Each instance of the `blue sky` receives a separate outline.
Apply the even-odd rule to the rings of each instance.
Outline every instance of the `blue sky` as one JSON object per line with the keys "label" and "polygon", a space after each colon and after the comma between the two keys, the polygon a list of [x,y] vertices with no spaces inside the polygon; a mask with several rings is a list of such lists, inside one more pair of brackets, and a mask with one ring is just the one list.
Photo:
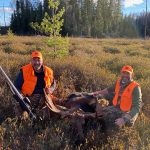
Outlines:
{"label": "blue sky", "polygon": [[[123,14],[137,13],[138,14],[145,11],[146,4],[146,0],[124,0],[122,6],[123,4],[122,10]],[[150,11],[150,0],[147,0],[148,11]]]}
{"label": "blue sky", "polygon": [[5,15],[6,21],[6,25],[9,25],[11,15],[13,11],[10,4],[11,0],[0,0],[0,26],[5,25],[4,20],[3,6],[4,4],[5,8],[4,7],[5,10]]}
{"label": "blue sky", "polygon": [[[138,14],[145,11],[145,4],[146,0],[126,0],[122,0],[122,10],[123,14],[138,13]],[[6,25],[9,25],[10,21],[11,14],[13,11],[12,6],[11,8],[10,2],[14,0],[0,0],[0,26],[5,25],[4,20],[3,5],[5,6],[5,11]],[[150,11],[150,0],[147,0],[148,2],[148,11]],[[96,1],[98,0],[93,0]]]}

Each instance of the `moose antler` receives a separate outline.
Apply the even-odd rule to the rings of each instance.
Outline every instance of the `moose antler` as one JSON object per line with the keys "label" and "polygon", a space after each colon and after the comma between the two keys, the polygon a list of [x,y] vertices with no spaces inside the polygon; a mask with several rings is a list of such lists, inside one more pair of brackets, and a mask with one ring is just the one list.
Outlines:
{"label": "moose antler", "polygon": [[68,103],[67,106],[69,105],[70,108],[69,109],[63,106],[58,105],[54,105],[54,104],[50,95],[48,93],[47,95],[44,89],[45,98],[46,98],[45,102],[48,108],[52,111],[61,115],[62,118],[67,117],[72,117],[76,116],[84,118],[94,118],[96,117],[96,113],[94,113],[84,112],[79,109],[79,107],[80,109],[79,104],[87,103],[87,100],[82,97],[80,99],[79,97],[75,100],[71,101],[73,102],[68,101],[70,102],[66,102]]}
{"label": "moose antler", "polygon": [[[60,114],[63,110],[59,108],[62,106],[58,107],[56,106],[58,105],[55,106],[50,95],[48,94],[46,94],[45,88],[44,90],[45,98],[45,102],[48,108],[52,111],[56,113],[59,113]],[[65,109],[67,109],[66,107]]]}

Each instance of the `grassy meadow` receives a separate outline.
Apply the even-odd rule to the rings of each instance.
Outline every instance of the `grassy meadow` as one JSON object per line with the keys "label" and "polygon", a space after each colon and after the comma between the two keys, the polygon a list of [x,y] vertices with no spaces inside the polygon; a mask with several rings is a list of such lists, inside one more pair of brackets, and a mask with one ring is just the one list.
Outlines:
{"label": "grassy meadow", "polygon": [[134,127],[130,128],[123,128],[119,132],[109,136],[106,143],[104,139],[103,141],[104,136],[100,131],[100,126],[98,126],[96,130],[87,130],[86,137],[86,142],[84,146],[75,147],[74,143],[75,139],[71,129],[71,125],[69,120],[64,120],[53,118],[45,129],[36,130],[32,129],[31,121],[18,123],[17,118],[14,114],[13,104],[14,102],[12,95],[2,76],[0,76],[0,145],[3,145],[3,149],[16,150],[37,150],[74,149],[90,149],[94,150],[98,149],[115,150],[125,150],[123,149],[132,150],[150,150],[150,73],[150,40],[134,39],[107,39],[73,38],[69,38],[70,43],[69,48],[69,55],[61,57],[55,58],[52,57],[49,52],[53,50],[46,45],[46,37],[38,36],[34,37],[20,36],[0,36],[0,64],[13,81],[21,66],[29,63],[31,51],[36,49],[41,51],[43,55],[45,64],[53,69],[55,77],[57,81],[57,87],[55,94],[57,97],[64,98],[74,91],[85,91],[90,92],[102,89],[112,85],[116,80],[119,75],[121,67],[124,65],[130,65],[134,68],[135,80],[139,82],[142,89],[144,105],[143,110]]}

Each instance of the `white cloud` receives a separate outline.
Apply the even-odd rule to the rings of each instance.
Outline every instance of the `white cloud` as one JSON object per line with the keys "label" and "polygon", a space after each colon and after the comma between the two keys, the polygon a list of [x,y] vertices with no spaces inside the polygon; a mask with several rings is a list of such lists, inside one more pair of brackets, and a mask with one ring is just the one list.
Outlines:
{"label": "white cloud", "polygon": [[4,11],[3,8],[0,8],[0,12],[4,12],[5,10],[5,13],[13,13],[14,9],[9,7],[4,7]]}
{"label": "white cloud", "polygon": [[132,6],[141,4],[145,1],[143,0],[124,0],[124,5],[127,9],[127,7],[132,7]]}

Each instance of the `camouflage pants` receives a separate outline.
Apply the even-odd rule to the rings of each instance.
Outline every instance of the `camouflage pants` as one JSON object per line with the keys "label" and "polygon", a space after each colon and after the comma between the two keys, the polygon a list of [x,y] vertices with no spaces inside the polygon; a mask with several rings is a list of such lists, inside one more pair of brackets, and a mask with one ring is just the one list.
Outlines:
{"label": "camouflage pants", "polygon": [[[29,99],[31,103],[30,105],[33,113],[35,113],[37,117],[43,119],[41,120],[46,119],[50,119],[50,112],[46,105],[45,104],[45,96],[42,94],[33,94],[33,95],[29,97]],[[24,114],[24,110],[22,110],[19,104],[15,104],[14,108],[15,112],[15,113],[17,116],[21,116],[21,114]]]}
{"label": "camouflage pants", "polygon": [[[112,106],[106,106],[108,107],[104,107],[103,106],[102,111],[103,116],[101,120],[102,120],[107,131],[107,129],[112,129],[112,127],[116,128],[115,121],[116,119],[124,117],[124,115],[127,113],[122,112],[118,107]],[[137,114],[136,116],[132,118],[124,125],[129,126],[135,125],[134,124],[138,116]]]}

